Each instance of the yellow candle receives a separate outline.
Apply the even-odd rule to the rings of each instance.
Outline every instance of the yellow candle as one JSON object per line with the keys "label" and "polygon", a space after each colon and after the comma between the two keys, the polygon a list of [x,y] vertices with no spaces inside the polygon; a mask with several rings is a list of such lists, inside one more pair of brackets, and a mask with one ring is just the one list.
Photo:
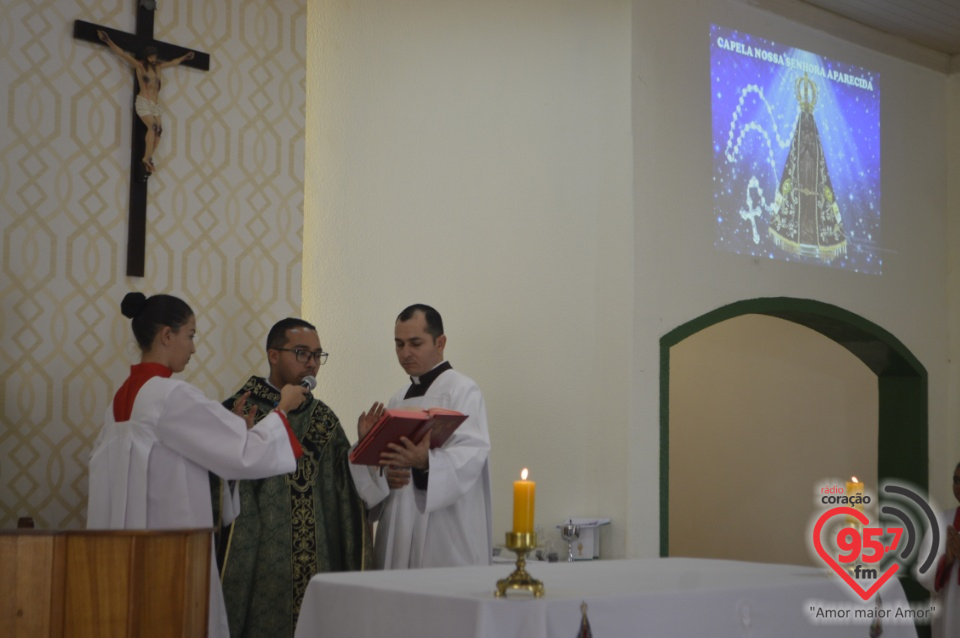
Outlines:
{"label": "yellow candle", "polygon": [[[854,476],[846,482],[846,495],[848,500],[858,494],[862,500],[865,485]],[[847,520],[848,524],[861,524],[855,517],[847,515]],[[848,505],[861,512],[864,510],[863,505],[858,503]]]}
{"label": "yellow candle", "polygon": [[525,467],[521,473],[521,480],[514,482],[514,500],[513,533],[534,533],[535,482],[526,480],[529,472]]}

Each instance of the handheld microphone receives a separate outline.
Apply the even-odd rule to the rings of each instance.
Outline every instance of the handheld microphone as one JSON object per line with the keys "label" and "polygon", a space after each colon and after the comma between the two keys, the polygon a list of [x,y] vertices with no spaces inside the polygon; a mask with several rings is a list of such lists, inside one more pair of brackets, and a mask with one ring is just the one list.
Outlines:
{"label": "handheld microphone", "polygon": [[302,380],[299,385],[310,390],[314,389],[318,383],[314,375],[306,375]]}

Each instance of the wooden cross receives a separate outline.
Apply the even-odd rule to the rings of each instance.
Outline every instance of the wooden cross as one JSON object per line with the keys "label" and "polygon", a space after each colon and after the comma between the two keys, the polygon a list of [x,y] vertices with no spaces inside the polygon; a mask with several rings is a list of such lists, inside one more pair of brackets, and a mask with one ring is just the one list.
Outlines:
{"label": "wooden cross", "polygon": [[[133,125],[132,139],[127,258],[127,276],[144,277],[147,194],[147,180],[150,174],[145,169],[142,162],[145,150],[146,127],[134,111],[132,119]],[[153,39],[155,0],[137,0],[136,33],[132,34],[78,20],[74,22],[74,38],[103,45],[97,32],[105,31],[120,48],[129,52],[139,52],[148,46],[156,47],[159,59],[172,60],[192,50]],[[210,55],[194,50],[194,59],[184,61],[180,64],[205,71],[209,70]],[[137,79],[134,73],[134,94],[138,92]]]}

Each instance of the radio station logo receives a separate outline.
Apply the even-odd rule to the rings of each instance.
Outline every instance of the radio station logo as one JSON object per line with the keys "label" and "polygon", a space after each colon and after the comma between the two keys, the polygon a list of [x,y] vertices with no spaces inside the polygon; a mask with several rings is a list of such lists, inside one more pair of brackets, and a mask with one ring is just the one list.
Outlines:
{"label": "radio station logo", "polygon": [[881,491],[892,499],[912,506],[906,511],[895,504],[885,504],[878,510],[891,523],[881,525],[871,521],[865,510],[874,502],[870,495],[865,493],[864,485],[854,478],[845,489],[839,486],[821,487],[821,504],[831,507],[818,516],[813,527],[812,542],[817,555],[864,601],[869,599],[892,577],[906,566],[915,549],[919,551],[918,527],[915,523],[914,508],[922,514],[923,527],[931,533],[931,542],[926,556],[917,556],[919,574],[925,574],[934,565],[939,545],[939,529],[934,511],[926,500],[911,488],[891,483],[884,485]]}
{"label": "radio station logo", "polygon": [[[875,600],[879,609],[864,617],[880,618],[880,597],[876,595],[892,577],[906,575],[909,568],[915,568],[919,576],[935,568],[941,540],[935,512],[927,500],[911,487],[889,481],[881,487],[882,502],[878,503],[855,477],[845,485],[825,485],[820,488],[818,506],[827,508],[815,512],[812,520],[811,547],[816,556],[839,576],[846,586],[863,601]],[[833,609],[822,607],[809,607],[813,619],[842,619],[851,617],[850,610],[841,608]],[[927,620],[936,612],[935,607],[915,609],[897,609],[897,618]]]}

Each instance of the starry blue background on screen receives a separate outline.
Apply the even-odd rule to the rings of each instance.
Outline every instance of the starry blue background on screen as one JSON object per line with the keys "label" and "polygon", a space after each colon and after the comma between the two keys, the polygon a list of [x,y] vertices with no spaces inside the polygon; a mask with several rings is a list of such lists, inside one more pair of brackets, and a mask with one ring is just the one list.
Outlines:
{"label": "starry blue background on screen", "polygon": [[[828,266],[872,274],[882,274],[881,236],[880,141],[880,89],[878,73],[786,46],[747,33],[711,25],[711,70],[714,216],[717,229],[715,247],[745,255]],[[800,111],[795,84],[806,72],[817,86],[817,100],[813,112],[848,243],[846,255],[829,262],[793,255],[776,247],[767,232],[767,224]]]}

